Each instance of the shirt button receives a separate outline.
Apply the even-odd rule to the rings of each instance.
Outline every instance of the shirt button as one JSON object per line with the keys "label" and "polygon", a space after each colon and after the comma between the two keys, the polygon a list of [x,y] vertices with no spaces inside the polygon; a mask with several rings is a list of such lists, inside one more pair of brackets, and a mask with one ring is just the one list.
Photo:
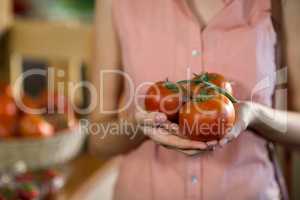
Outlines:
{"label": "shirt button", "polygon": [[196,176],[192,176],[191,180],[192,182],[192,184],[194,184],[198,183],[198,178]]}
{"label": "shirt button", "polygon": [[196,50],[193,50],[192,52],[192,56],[195,57],[199,56],[200,55],[200,51]]}

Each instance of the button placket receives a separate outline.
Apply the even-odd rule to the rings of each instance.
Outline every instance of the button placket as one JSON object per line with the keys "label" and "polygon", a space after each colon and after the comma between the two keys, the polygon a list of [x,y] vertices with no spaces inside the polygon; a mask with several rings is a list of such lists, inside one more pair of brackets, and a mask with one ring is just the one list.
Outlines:
{"label": "button placket", "polygon": [[193,200],[195,199],[199,199],[201,194],[200,195],[201,189],[201,184],[202,184],[200,180],[201,180],[201,165],[200,161],[198,157],[187,157],[187,162],[186,160],[187,165],[186,172],[186,198],[189,199]]}
{"label": "button placket", "polygon": [[198,177],[196,176],[192,176],[191,180],[192,182],[192,184],[197,184],[198,182]]}
{"label": "button placket", "polygon": [[[189,51],[188,62],[187,64],[190,69],[191,77],[193,73],[203,73],[203,53],[202,34],[200,25],[194,21],[190,25],[188,29],[187,29],[189,33],[187,34],[189,38],[188,39],[189,42],[188,47]],[[201,161],[202,157],[198,156],[196,157],[187,157],[186,166],[186,184],[185,195],[186,199],[193,200],[199,200],[201,197],[202,188],[201,165],[202,165]]]}
{"label": "button placket", "polygon": [[192,57],[196,58],[196,57],[200,56],[200,51],[196,49],[192,50]]}
{"label": "button placket", "polygon": [[203,56],[204,58],[203,46],[202,35],[200,26],[198,24],[194,24],[190,35],[190,63],[189,63],[192,68],[192,72],[196,73],[200,73],[203,72]]}

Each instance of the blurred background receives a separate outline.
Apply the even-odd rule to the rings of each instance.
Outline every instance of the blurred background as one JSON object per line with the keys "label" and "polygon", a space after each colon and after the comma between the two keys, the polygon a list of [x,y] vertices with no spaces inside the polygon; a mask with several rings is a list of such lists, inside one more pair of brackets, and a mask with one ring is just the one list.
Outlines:
{"label": "blurred background", "polygon": [[[33,69],[47,69],[50,65],[55,71],[55,82],[66,83],[70,81],[77,83],[82,80],[88,79],[87,75],[90,65],[91,41],[94,10],[94,0],[0,0],[0,83],[14,84],[21,73]],[[86,116],[70,117],[71,110],[66,117],[56,113],[54,117],[42,116],[38,119],[22,115],[19,123],[21,135],[16,134],[4,137],[0,129],[0,200],[21,198],[25,199],[76,199],[77,195],[101,169],[105,167],[104,159],[91,156],[86,153],[85,135],[80,132],[77,125],[69,125],[73,118],[80,119]],[[34,75],[25,79],[20,86],[26,93],[24,98],[29,105],[34,107],[40,103],[42,94],[46,91],[48,80],[48,74],[44,76]],[[56,129],[51,138],[46,136],[47,132],[32,133],[23,130],[31,124],[42,125],[44,117]],[[65,96],[65,107],[70,101],[80,107],[85,107],[89,95],[85,93],[84,89],[79,88],[74,98],[70,99]],[[5,120],[1,109],[7,105],[7,98],[0,98],[0,120]],[[68,87],[58,95],[53,95],[55,99],[68,94]],[[61,121],[68,121],[61,126]]]}
{"label": "blurred background", "polygon": [[[0,76],[1,82],[14,83],[22,72],[32,69],[46,69],[50,66],[64,72],[54,77],[56,82],[79,82],[83,80],[89,80],[89,71],[91,66],[92,30],[95,0],[0,0]],[[0,153],[0,162],[5,164],[0,165],[0,196],[1,200],[1,192],[12,196],[16,193],[29,199],[36,199],[37,194],[42,194],[49,199],[76,199],[74,195],[86,190],[87,187],[93,187],[100,193],[104,191],[99,181],[107,171],[107,164],[104,158],[97,158],[86,153],[85,137],[80,135],[74,126],[68,126],[68,134],[62,133],[49,140],[50,145],[34,141],[28,140],[33,149],[28,148],[28,144],[19,144],[14,140],[0,140]],[[278,147],[280,160],[290,193],[293,199],[300,199],[300,171],[300,157],[298,153]],[[28,78],[20,85],[27,93],[30,102],[35,102],[34,98],[43,93],[48,84],[47,76],[34,75]],[[89,95],[84,88],[80,88],[74,98],[65,100],[84,108],[88,104]],[[43,152],[37,159],[35,151]],[[67,87],[62,93],[68,94]],[[86,116],[76,116],[77,120]],[[50,148],[42,148],[48,145]],[[75,147],[70,149],[69,145]],[[24,150],[24,154],[19,153]]]}

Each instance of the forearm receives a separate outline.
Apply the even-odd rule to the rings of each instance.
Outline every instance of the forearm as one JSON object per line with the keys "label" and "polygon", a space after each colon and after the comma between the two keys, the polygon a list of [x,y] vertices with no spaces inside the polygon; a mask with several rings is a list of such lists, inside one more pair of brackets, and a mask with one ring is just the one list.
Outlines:
{"label": "forearm", "polygon": [[251,111],[254,119],[249,128],[253,129],[260,135],[272,141],[288,145],[290,147],[295,147],[300,148],[300,114],[292,112],[277,110],[258,104],[253,103],[251,106]]}
{"label": "forearm", "polygon": [[137,128],[135,124],[127,122],[121,121],[117,118],[113,119],[105,120],[96,120],[98,121],[93,120],[89,125],[89,150],[92,154],[106,158],[108,158],[120,154],[126,153],[131,150],[137,147],[144,141],[146,137]]}

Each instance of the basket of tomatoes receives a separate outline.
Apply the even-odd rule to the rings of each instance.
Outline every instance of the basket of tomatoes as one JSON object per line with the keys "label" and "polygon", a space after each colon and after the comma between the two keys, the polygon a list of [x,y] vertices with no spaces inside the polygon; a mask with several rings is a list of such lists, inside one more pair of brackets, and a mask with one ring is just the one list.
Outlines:
{"label": "basket of tomatoes", "polygon": [[152,112],[160,112],[165,113],[169,121],[179,124],[180,136],[186,139],[194,140],[203,142],[207,142],[215,140],[221,140],[230,130],[234,125],[236,116],[235,112],[234,103],[237,103],[237,99],[233,96],[233,92],[231,82],[224,77],[223,75],[215,73],[204,73],[200,74],[195,74],[194,78],[187,80],[182,80],[174,82],[168,80],[155,83],[148,88],[144,102],[146,110]]}
{"label": "basket of tomatoes", "polygon": [[56,194],[64,185],[66,177],[60,172],[58,170],[50,169],[45,169],[41,170],[17,172],[5,174],[0,174],[0,200],[28,200],[49,199],[54,199]]}
{"label": "basket of tomatoes", "polygon": [[[36,98],[31,97],[27,95],[23,95],[18,101],[12,95],[11,88],[7,85],[2,84],[0,88],[0,171],[7,170],[16,163],[21,161],[24,162],[29,169],[42,168],[62,163],[71,159],[79,153],[82,148],[84,141],[84,136],[69,103],[65,97],[56,94],[52,94],[45,92]],[[36,114],[34,111],[45,109],[41,114]]]}

